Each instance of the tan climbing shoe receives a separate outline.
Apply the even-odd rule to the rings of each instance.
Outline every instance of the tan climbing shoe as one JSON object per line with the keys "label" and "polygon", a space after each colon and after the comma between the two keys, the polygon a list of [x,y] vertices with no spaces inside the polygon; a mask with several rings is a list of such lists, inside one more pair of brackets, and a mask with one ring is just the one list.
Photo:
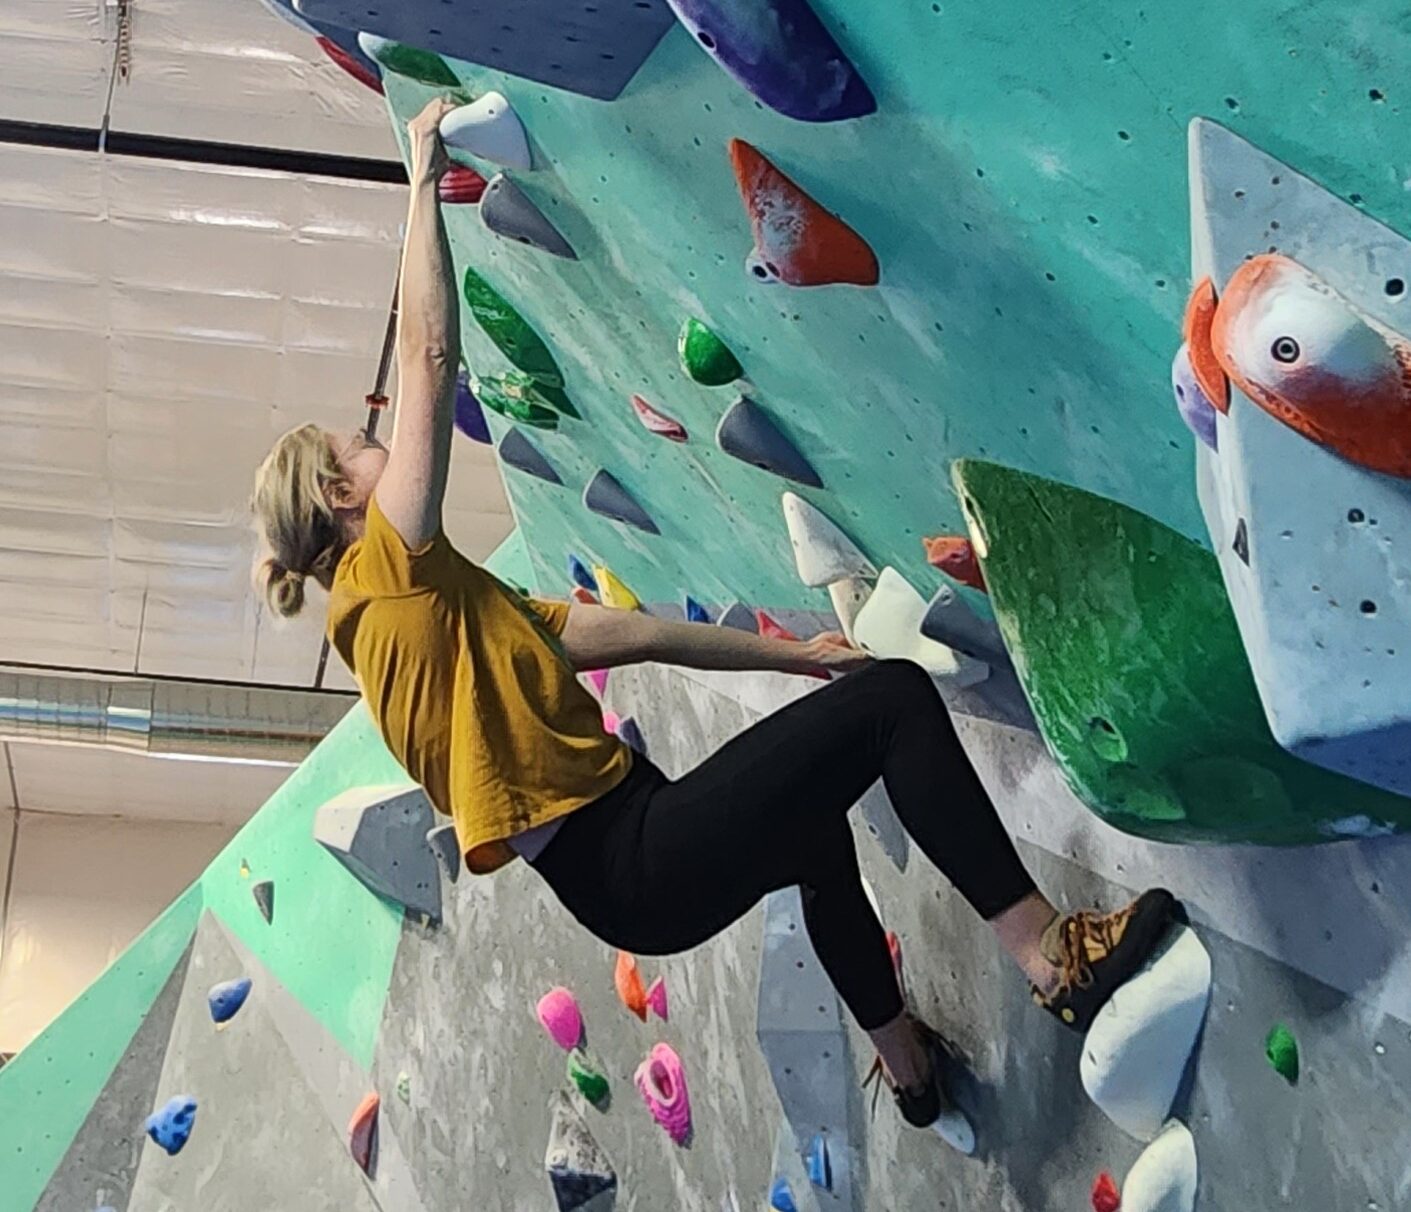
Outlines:
{"label": "tan climbing shoe", "polygon": [[1058,986],[1049,994],[1033,987],[1034,1002],[1074,1031],[1085,1032],[1113,992],[1133,976],[1146,961],[1179,910],[1173,894],[1163,889],[1149,890],[1124,908],[1108,914],[1083,911],[1059,917],[1045,932],[1041,945],[1044,955],[1061,970]]}

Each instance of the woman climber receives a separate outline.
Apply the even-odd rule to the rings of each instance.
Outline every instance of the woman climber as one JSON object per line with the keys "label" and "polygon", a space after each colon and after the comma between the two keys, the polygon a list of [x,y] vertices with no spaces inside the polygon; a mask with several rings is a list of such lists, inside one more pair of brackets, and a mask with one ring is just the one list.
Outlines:
{"label": "woman climber", "polygon": [[[1060,914],[1029,877],[967,757],[929,675],[913,663],[871,660],[833,633],[793,642],[582,604],[523,598],[457,552],[441,529],[460,342],[451,255],[438,207],[437,180],[448,164],[437,130],[449,101],[434,101],[409,123],[411,196],[401,273],[397,350],[400,380],[391,450],[364,431],[335,435],[309,424],[283,435],[258,471],[253,503],[271,557],[260,566],[267,599],[280,616],[299,612],[309,578],[329,593],[327,635],[352,670],[388,748],[441,811],[452,816],[468,869],[485,874],[518,857],[528,861],[580,923],[610,946],[647,955],[691,949],[732,924],[775,888],[800,886],[809,938],[844,1003],[873,1041],[903,1117],[966,1148],[973,1138],[947,1092],[950,1061],[941,1036],[905,1009],[884,932],[865,894],[846,814],[879,776],[910,836],[985,921],[1032,984],[1036,1002],[1073,1029],[1085,1030],[1107,997],[1146,960],[1174,910],[1171,894],[1154,889],[1114,914]],[[644,660],[721,670],[827,671],[845,675],[743,731],[691,772],[674,781],[603,729],[598,705],[575,674]]]}

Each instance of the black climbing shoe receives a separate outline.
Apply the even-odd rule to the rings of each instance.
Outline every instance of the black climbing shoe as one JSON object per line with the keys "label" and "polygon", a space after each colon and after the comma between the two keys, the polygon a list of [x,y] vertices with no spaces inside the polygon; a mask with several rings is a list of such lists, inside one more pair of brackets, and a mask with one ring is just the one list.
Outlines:
{"label": "black climbing shoe", "polygon": [[930,1063],[930,1074],[924,1089],[912,1091],[891,1083],[879,1055],[864,1082],[864,1087],[876,1080],[873,1099],[874,1114],[878,1090],[884,1085],[888,1087],[904,1119],[913,1127],[929,1129],[962,1154],[972,1155],[976,1146],[974,1129],[966,1115],[953,1103],[948,1090],[948,1075],[958,1062],[955,1048],[937,1032],[918,1019],[912,1019],[913,1023],[926,1049]]}
{"label": "black climbing shoe", "polygon": [[1151,954],[1180,910],[1171,892],[1153,888],[1122,909],[1106,915],[1086,911],[1062,916],[1046,931],[1042,945],[1045,956],[1061,970],[1060,985],[1049,995],[1033,987],[1034,1001],[1074,1031],[1086,1032],[1112,993],[1134,975]]}

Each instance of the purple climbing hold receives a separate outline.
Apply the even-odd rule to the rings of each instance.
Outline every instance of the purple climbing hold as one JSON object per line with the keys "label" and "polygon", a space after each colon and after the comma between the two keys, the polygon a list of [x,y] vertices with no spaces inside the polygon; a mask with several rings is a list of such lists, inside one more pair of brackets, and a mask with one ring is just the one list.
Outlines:
{"label": "purple climbing hold", "polygon": [[617,735],[632,751],[645,756],[647,751],[645,740],[641,730],[634,718],[629,716],[621,719],[616,730]]}
{"label": "purple climbing hold", "polygon": [[214,985],[208,992],[208,1004],[212,1019],[217,1024],[224,1024],[234,1017],[242,1007],[252,987],[252,980],[247,977],[242,977]]}
{"label": "purple climbing hold", "polygon": [[145,1128],[149,1136],[170,1155],[178,1154],[189,1140],[194,1124],[197,1107],[196,1099],[188,1095],[176,1095],[146,1119]]}
{"label": "purple climbing hold", "polygon": [[1179,413],[1187,426],[1196,437],[1210,448],[1218,451],[1217,410],[1196,379],[1187,344],[1182,344],[1174,358],[1171,370],[1171,381]]}
{"label": "purple climbing hold", "polygon": [[793,481],[815,487],[823,487],[821,478],[806,458],[783,433],[765,411],[747,397],[742,396],[726,412],[719,423],[716,434],[717,443],[726,453],[762,469]]}
{"label": "purple climbing hold", "polygon": [[492,444],[492,438],[480,403],[471,389],[467,370],[463,366],[457,378],[454,412],[455,427],[472,440],[488,445]]}
{"label": "purple climbing hold", "polygon": [[583,496],[583,505],[591,511],[652,534],[660,534],[659,529],[651,517],[608,471],[600,469],[586,487]]}
{"label": "purple climbing hold", "polygon": [[679,20],[711,57],[760,101],[787,116],[809,122],[841,121],[876,111],[876,98],[806,0],[667,0]]}
{"label": "purple climbing hold", "polygon": [[498,450],[500,458],[503,462],[529,475],[554,484],[562,484],[562,479],[544,455],[518,429],[510,429],[501,440]]}
{"label": "purple climbing hold", "polygon": [[562,258],[577,260],[577,255],[572,246],[522,189],[501,172],[491,179],[480,201],[480,216],[485,227],[496,234]]}

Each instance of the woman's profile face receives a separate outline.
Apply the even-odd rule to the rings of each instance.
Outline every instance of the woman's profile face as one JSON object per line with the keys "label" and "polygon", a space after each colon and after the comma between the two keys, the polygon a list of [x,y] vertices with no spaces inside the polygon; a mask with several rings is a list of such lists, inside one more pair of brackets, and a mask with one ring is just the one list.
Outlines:
{"label": "woman's profile face", "polygon": [[327,436],[337,464],[346,485],[346,498],[333,504],[344,507],[358,507],[366,505],[385,469],[389,452],[384,444],[361,428],[353,431],[328,432]]}

